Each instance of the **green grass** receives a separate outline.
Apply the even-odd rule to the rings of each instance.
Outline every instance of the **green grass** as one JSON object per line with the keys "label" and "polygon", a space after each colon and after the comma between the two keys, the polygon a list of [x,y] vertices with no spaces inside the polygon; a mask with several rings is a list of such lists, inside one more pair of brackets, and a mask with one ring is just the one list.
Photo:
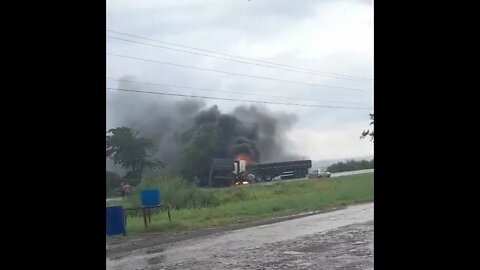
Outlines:
{"label": "green grass", "polygon": [[133,189],[132,194],[128,199],[120,201],[111,201],[107,202],[107,206],[118,205],[122,205],[126,208],[133,208],[140,207],[140,191],[145,189],[156,188],[161,191],[161,198],[164,203],[169,203],[174,209],[195,208],[213,207],[221,205],[218,198],[214,193],[198,188],[194,184],[185,182],[180,177],[169,177],[168,176],[158,179],[144,179],[141,184]]}
{"label": "green grass", "polygon": [[[190,230],[256,220],[272,217],[283,216],[309,211],[364,202],[373,201],[373,173],[363,174],[340,177],[332,179],[321,179],[286,182],[281,182],[266,186],[262,185],[242,186],[226,189],[206,191],[174,179],[153,180],[147,181],[146,186],[151,187],[156,186],[160,188],[165,201],[169,202],[176,208],[171,211],[172,224],[169,223],[167,213],[157,211],[152,217],[152,222],[147,229],[144,228],[143,219],[140,215],[130,215],[127,220],[127,230],[130,235],[145,232],[160,232]],[[138,193],[126,201],[112,203],[121,204],[126,207],[139,205]]]}

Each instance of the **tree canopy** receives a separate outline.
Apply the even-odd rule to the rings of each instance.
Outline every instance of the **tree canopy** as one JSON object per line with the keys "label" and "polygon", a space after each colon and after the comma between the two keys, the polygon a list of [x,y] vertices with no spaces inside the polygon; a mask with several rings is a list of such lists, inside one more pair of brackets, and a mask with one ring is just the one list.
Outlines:
{"label": "tree canopy", "polygon": [[206,178],[208,175],[213,157],[215,157],[218,146],[217,137],[217,131],[212,124],[205,124],[195,130],[192,136],[191,142],[184,148],[183,152],[184,156],[183,173],[186,179],[193,179],[194,175],[202,179]]}
{"label": "tree canopy", "polygon": [[370,139],[373,143],[374,141],[374,133],[373,129],[374,121],[374,113],[370,114],[371,123],[369,124],[372,126],[372,130],[371,131],[368,129],[363,131],[360,138],[363,139],[368,136],[370,136]]}
{"label": "tree canopy", "polygon": [[349,160],[344,162],[339,162],[331,165],[327,167],[327,171],[333,173],[351,171],[359,170],[372,169],[374,168],[374,160],[372,159],[371,161],[363,160],[357,161],[353,160]]}
{"label": "tree canopy", "polygon": [[152,140],[147,138],[138,136],[139,133],[127,127],[119,127],[117,128],[108,130],[106,137],[106,156],[114,161],[115,164],[119,164],[124,168],[129,169],[125,177],[133,180],[140,181],[144,170],[148,168],[149,169],[163,168],[166,164],[159,160],[151,158],[151,154],[156,151],[155,146]]}

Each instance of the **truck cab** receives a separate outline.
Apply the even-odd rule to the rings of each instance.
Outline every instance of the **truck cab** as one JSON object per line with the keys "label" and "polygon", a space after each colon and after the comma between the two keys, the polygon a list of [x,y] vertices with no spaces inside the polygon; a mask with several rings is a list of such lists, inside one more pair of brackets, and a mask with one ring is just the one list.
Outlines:
{"label": "truck cab", "polygon": [[210,170],[209,179],[209,186],[229,186],[234,185],[240,183],[248,182],[248,177],[246,174],[246,163],[244,160],[224,159],[213,159],[212,165]]}

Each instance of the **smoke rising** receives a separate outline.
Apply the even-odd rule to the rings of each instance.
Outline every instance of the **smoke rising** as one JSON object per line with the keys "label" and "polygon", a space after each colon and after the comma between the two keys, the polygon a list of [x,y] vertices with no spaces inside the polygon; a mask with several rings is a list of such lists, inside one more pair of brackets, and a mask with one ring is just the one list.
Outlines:
{"label": "smoke rising", "polygon": [[227,156],[232,158],[246,160],[247,164],[256,163],[259,161],[259,152],[255,141],[254,140],[250,140],[244,137],[239,137],[233,141]]}
{"label": "smoke rising", "polygon": [[[215,138],[214,147],[211,158],[236,157],[240,154],[248,156],[254,162],[276,162],[299,159],[299,156],[294,154],[285,135],[298,122],[295,115],[279,112],[273,112],[263,106],[252,105],[236,107],[232,113],[222,113],[216,105],[207,108],[204,100],[194,99],[184,99],[180,100],[176,98],[146,94],[111,92],[107,101],[107,128],[126,126],[139,131],[139,135],[153,139],[158,148],[155,157],[167,163],[167,167],[162,171],[168,172],[180,170],[184,158],[183,149],[193,143],[202,131],[211,131]],[[142,90],[142,86],[138,84],[119,82],[119,88]],[[123,80],[136,80],[130,76],[125,76]]]}

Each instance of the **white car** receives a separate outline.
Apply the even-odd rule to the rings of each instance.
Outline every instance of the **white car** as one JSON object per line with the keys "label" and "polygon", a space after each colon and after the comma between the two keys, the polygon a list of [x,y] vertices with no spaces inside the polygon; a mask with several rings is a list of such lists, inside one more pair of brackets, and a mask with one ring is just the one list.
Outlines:
{"label": "white car", "polygon": [[307,176],[309,178],[329,178],[331,177],[331,173],[324,170],[321,170],[317,169],[309,172]]}

